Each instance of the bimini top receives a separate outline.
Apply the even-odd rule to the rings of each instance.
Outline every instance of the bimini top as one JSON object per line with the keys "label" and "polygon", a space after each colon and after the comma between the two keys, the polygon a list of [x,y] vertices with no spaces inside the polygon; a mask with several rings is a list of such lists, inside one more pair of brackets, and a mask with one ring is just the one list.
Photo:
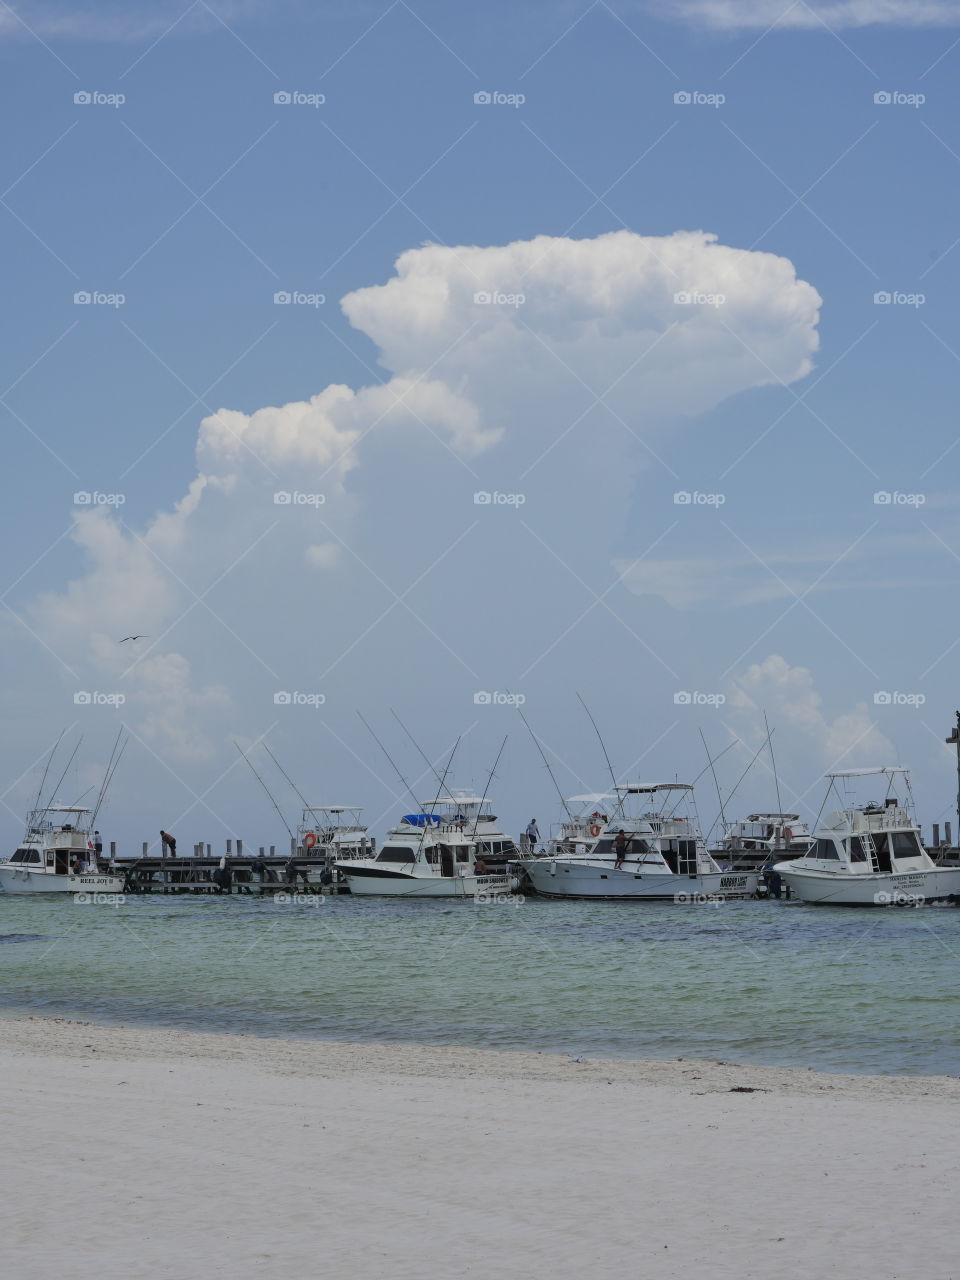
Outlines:
{"label": "bimini top", "polygon": [[84,814],[92,812],[88,808],[73,806],[50,806],[48,807],[39,809],[34,811],[36,813],[57,813]]}
{"label": "bimini top", "polygon": [[692,784],[676,782],[645,784],[621,784],[616,786],[616,791],[627,794],[646,794],[661,791],[677,790],[694,791]]}
{"label": "bimini top", "polygon": [[587,794],[568,797],[566,803],[570,804],[593,803],[598,803],[609,800],[614,799],[614,797],[608,793],[591,793]]}
{"label": "bimini top", "polygon": [[910,771],[908,767],[898,766],[886,766],[830,772],[823,776],[828,779],[890,774],[908,774]]}

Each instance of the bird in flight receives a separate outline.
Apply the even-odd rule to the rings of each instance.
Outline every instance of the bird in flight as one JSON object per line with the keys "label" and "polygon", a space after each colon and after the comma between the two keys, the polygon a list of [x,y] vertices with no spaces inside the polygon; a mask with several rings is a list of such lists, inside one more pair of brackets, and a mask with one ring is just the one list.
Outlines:
{"label": "bird in flight", "polygon": [[117,642],[120,643],[124,643],[128,641],[136,641],[143,638],[150,638],[143,635],[132,635],[123,638]]}

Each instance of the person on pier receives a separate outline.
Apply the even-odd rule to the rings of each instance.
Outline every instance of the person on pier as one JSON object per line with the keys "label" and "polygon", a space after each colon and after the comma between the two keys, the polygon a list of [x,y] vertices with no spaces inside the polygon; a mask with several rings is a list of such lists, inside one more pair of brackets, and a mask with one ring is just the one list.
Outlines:
{"label": "person on pier", "polygon": [[161,829],[160,834],[161,838],[162,850],[164,856],[176,857],[176,840],[174,836]]}

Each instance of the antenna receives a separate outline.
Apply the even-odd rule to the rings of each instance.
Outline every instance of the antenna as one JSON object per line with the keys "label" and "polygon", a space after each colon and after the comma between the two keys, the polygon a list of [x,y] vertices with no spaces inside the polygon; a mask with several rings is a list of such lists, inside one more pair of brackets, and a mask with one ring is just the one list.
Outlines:
{"label": "antenna", "polygon": [[782,803],[780,794],[779,781],[773,749],[771,733],[767,721],[766,711],[764,711],[763,716],[767,737],[767,743],[769,747],[775,782],[778,812],[782,812]]}
{"label": "antenna", "polygon": [[505,735],[493,765],[489,773],[488,777],[477,812],[472,833],[472,837],[475,843],[479,821],[484,802],[485,802],[490,783],[495,775],[495,771],[506,745],[508,739]]}
{"label": "antenna", "polygon": [[722,795],[714,764],[709,752],[702,729],[698,729],[708,760],[711,773],[714,781],[720,808],[720,818],[725,827],[726,820]]}
{"label": "antenna", "polygon": [[286,820],[278,804],[264,781],[238,743],[235,741],[234,745],[265,791],[292,840],[294,838],[294,834]]}
{"label": "antenna", "polygon": [[34,809],[39,809],[43,790],[51,763],[63,737],[66,730],[62,730],[48,757],[43,773],[38,791],[36,800],[34,804]]}
{"label": "antenna", "polygon": [[558,784],[549,762],[543,750],[539,740],[534,733],[519,706],[517,711],[535,744],[556,790],[568,820],[573,821],[573,816]]}
{"label": "antenna", "polygon": [[599,741],[610,776],[612,787],[616,793],[617,781],[607,752],[596,722],[585,701],[579,693],[576,694],[590,720]]}

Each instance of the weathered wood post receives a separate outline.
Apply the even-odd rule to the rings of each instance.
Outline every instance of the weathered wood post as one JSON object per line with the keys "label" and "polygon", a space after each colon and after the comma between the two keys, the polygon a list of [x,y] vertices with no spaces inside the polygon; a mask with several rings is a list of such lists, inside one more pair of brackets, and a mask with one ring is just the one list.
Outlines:
{"label": "weathered wood post", "polygon": [[935,822],[932,826],[932,846],[939,849],[940,843],[940,824]]}
{"label": "weathered wood post", "polygon": [[950,821],[945,821],[944,824],[945,841],[947,846],[953,847],[952,830],[952,825]]}
{"label": "weathered wood post", "polygon": [[237,841],[237,856],[242,858],[243,854],[243,843],[242,839],[238,838]]}

